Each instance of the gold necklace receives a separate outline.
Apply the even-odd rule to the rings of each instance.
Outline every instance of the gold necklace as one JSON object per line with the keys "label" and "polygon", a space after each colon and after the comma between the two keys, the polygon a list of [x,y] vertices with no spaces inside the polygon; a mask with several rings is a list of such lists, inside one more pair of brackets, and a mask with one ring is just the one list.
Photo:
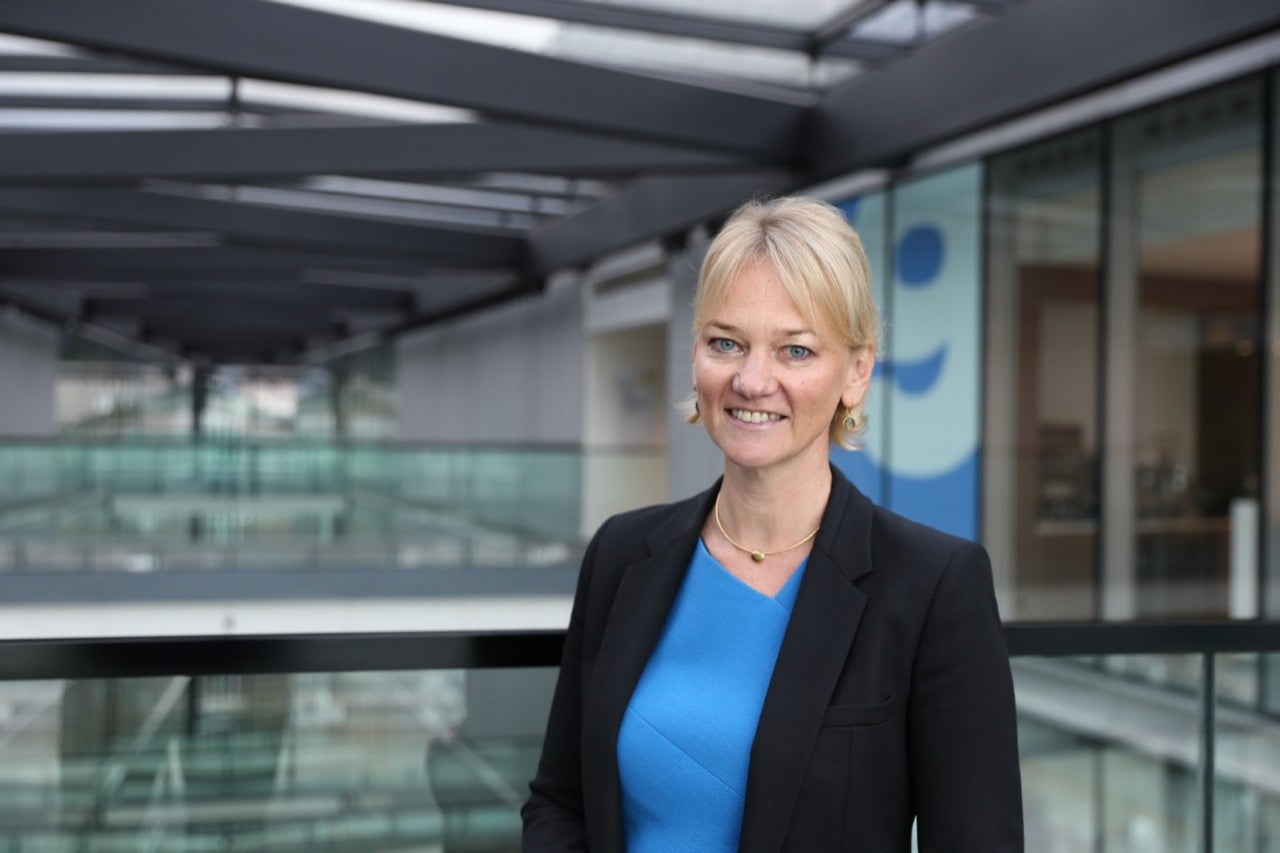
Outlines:
{"label": "gold necklace", "polygon": [[772,556],[792,550],[799,547],[815,537],[820,529],[820,525],[804,538],[790,546],[770,552],[765,552],[747,548],[738,543],[728,535],[721,521],[719,513],[719,496],[718,494],[714,506],[713,515],[719,531],[726,540],[737,549],[750,554],[753,561],[758,563],[763,561],[765,557]]}

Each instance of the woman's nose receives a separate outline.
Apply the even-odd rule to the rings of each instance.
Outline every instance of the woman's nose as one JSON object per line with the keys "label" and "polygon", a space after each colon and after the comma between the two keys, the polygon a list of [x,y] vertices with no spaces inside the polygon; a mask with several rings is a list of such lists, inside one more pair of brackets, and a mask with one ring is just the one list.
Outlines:
{"label": "woman's nose", "polygon": [[734,377],[733,390],[737,393],[748,398],[754,398],[767,395],[773,391],[774,379],[767,358],[753,353],[742,363],[740,370]]}

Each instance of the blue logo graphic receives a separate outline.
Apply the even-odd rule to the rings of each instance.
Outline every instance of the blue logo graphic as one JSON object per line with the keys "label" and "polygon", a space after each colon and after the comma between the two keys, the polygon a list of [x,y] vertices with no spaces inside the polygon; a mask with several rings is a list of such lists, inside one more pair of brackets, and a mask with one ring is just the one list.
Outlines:
{"label": "blue logo graphic", "polygon": [[896,269],[898,278],[906,287],[921,287],[934,283],[943,266],[945,257],[945,248],[942,234],[936,226],[930,224],[913,227],[904,234],[900,240],[896,254]]}
{"label": "blue logo graphic", "polygon": [[946,358],[948,348],[945,342],[932,353],[917,360],[906,361],[886,359],[876,362],[874,375],[894,384],[904,394],[918,396],[927,393],[936,383],[941,375]]}
{"label": "blue logo graphic", "polygon": [[[979,278],[981,166],[975,164],[900,185],[891,190],[892,218],[900,223],[892,243],[883,244],[894,272],[882,300],[887,312],[887,357],[878,362],[866,406],[870,422],[864,450],[853,452],[834,450],[831,458],[874,501],[908,517],[961,536],[976,539],[978,512],[981,295]],[[840,206],[852,220],[872,200],[856,200]],[[864,239],[876,239],[880,218],[870,219]]]}

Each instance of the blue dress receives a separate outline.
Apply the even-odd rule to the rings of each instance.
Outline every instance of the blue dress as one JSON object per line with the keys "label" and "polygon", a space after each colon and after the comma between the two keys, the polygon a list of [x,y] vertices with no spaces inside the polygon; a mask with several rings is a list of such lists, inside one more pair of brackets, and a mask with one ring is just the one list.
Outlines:
{"label": "blue dress", "polygon": [[617,746],[627,853],[675,852],[732,853],[738,849],[751,748],[764,699],[805,567],[803,562],[775,598],[764,595],[732,575],[714,559],[700,540],[657,645],[633,693],[620,728]]}

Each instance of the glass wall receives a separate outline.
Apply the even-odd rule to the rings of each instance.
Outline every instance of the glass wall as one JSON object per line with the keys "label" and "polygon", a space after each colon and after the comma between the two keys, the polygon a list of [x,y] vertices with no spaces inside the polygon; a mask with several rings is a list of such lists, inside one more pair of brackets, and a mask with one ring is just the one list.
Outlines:
{"label": "glass wall", "polygon": [[190,435],[192,428],[191,368],[184,366],[158,364],[131,357],[110,348],[71,334],[62,337],[56,370],[55,387],[55,418],[59,433],[72,436],[115,437],[143,434],[166,435]]}
{"label": "glass wall", "polygon": [[1258,612],[1258,543],[1260,482],[1261,204],[1262,196],[1261,79],[1252,78],[1146,109],[1115,123],[1110,165],[1111,246],[1108,266],[1107,405],[1103,615],[1111,618],[1253,616]]}
{"label": "glass wall", "polygon": [[141,436],[172,436],[235,439],[271,437],[331,438],[382,441],[398,437],[397,404],[395,398],[395,349],[390,343],[382,343],[317,364],[300,366],[242,365],[201,366],[181,362],[161,363],[132,356],[69,333],[63,337],[56,372],[55,415],[59,432],[67,436],[129,438]]}
{"label": "glass wall", "polygon": [[1100,219],[1100,131],[1091,128],[992,159],[990,167],[987,228],[988,346],[987,427],[984,537],[998,563],[1011,566],[1019,618],[1092,618],[1096,608],[1098,493],[1097,468],[1099,441],[1098,390]]}
{"label": "glass wall", "polygon": [[986,363],[982,535],[997,567],[1008,566],[1012,587],[1003,590],[1006,617],[1023,619],[1250,618],[1261,613],[1264,383],[1263,276],[1263,78],[1250,76],[991,158],[987,192]]}

